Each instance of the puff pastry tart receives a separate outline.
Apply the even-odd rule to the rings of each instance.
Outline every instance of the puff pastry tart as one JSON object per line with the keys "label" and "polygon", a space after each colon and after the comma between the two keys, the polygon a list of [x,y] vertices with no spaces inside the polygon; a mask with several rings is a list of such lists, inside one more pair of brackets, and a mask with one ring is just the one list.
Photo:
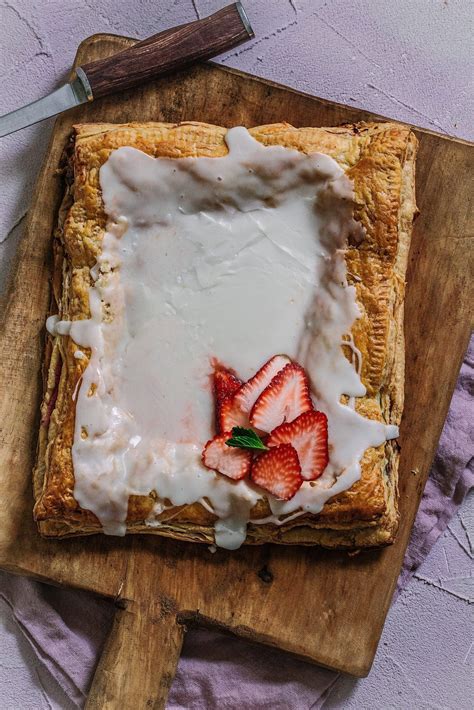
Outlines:
{"label": "puff pastry tart", "polygon": [[201,123],[87,124],[77,126],[67,155],[66,190],[54,239],[53,301],[48,328],[37,464],[34,471],[35,517],[42,535],[57,537],[98,533],[150,533],[234,549],[245,543],[315,544],[349,549],[391,543],[397,528],[398,427],[403,409],[404,379],[403,303],[408,250],[415,211],[414,174],[417,139],[407,127],[388,123],[297,129],[287,124],[228,129]]}

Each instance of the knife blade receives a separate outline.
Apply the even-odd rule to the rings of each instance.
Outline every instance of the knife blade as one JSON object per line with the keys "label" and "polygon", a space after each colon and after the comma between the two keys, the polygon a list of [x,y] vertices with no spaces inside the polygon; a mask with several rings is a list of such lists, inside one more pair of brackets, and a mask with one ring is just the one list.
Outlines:
{"label": "knife blade", "polygon": [[109,57],[76,68],[74,79],[42,98],[0,117],[0,138],[62,112],[101,97],[140,85],[150,80],[200,60],[208,59],[253,38],[254,34],[244,8],[240,2],[236,2],[205,18],[161,32]]}
{"label": "knife blade", "polygon": [[88,94],[78,76],[72,81],[62,86],[48,95],[21,108],[0,117],[0,137],[4,136],[41,121],[45,119],[88,101]]}

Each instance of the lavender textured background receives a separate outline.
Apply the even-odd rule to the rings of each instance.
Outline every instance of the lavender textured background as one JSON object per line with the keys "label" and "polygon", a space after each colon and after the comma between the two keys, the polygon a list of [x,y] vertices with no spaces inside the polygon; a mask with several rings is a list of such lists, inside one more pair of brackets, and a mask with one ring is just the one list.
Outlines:
{"label": "lavender textured background", "polygon": [[[243,0],[256,33],[256,40],[222,57],[224,63],[319,96],[346,103],[463,138],[473,139],[472,40],[474,5],[472,0],[325,0]],[[372,674],[366,679],[341,681],[324,706],[329,709],[366,710],[414,708],[468,709],[474,690],[472,682],[472,645],[467,631],[472,622],[468,600],[472,600],[473,501],[471,496],[390,612]],[[66,75],[80,40],[96,32],[109,32],[143,38],[159,30],[203,16],[226,4],[223,0],[0,0],[0,45],[1,111],[8,111],[53,89]],[[0,140],[0,282],[3,287],[19,238],[34,181],[48,142],[52,120]],[[20,635],[5,604],[0,606],[0,710],[19,708],[71,708],[55,681],[36,661],[26,641]]]}

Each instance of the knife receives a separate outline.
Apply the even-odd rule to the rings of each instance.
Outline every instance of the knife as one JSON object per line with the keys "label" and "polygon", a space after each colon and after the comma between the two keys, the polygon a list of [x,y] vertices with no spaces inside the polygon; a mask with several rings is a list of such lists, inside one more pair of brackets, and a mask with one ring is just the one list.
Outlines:
{"label": "knife", "polygon": [[0,117],[0,138],[69,109],[107,95],[128,89],[197,61],[210,58],[253,38],[254,34],[245,11],[240,2],[236,2],[205,18],[158,33],[110,57],[92,62],[76,68],[75,78],[45,97]]}

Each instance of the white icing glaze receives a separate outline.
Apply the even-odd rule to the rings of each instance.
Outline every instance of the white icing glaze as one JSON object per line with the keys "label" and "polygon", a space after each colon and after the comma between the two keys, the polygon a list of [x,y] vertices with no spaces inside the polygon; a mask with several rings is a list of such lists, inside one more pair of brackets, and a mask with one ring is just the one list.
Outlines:
{"label": "white icing glaze", "polygon": [[330,463],[318,482],[305,482],[294,498],[284,503],[268,495],[272,515],[254,522],[280,524],[307,511],[318,513],[329,498],[351,486],[360,476],[360,459],[365,450],[399,434],[396,429],[364,418],[339,401],[343,393],[353,399],[366,394],[358,373],[341,351],[342,339],[353,349],[360,372],[361,356],[347,334],[358,315],[354,288],[347,285],[343,247],[354,224],[351,217],[351,184],[335,161],[324,155],[306,155],[280,147],[263,147],[241,127],[227,131],[228,155],[222,158],[155,159],[127,146],[114,151],[100,171],[101,188],[109,221],[100,258],[91,271],[94,282],[89,294],[91,319],[72,322],[49,318],[46,326],[51,333],[66,335],[93,352],[77,394],[75,439],[72,452],[75,477],[75,497],[82,507],[96,513],[106,533],[124,535],[128,497],[156,491],[160,499],[145,524],[160,525],[156,518],[166,507],[198,502],[217,515],[215,538],[217,545],[233,550],[243,543],[251,510],[263,493],[248,481],[234,482],[203,467],[200,457],[204,443],[213,435],[212,358],[216,358],[247,379],[275,353],[286,353],[307,368],[316,406],[329,416]]}

